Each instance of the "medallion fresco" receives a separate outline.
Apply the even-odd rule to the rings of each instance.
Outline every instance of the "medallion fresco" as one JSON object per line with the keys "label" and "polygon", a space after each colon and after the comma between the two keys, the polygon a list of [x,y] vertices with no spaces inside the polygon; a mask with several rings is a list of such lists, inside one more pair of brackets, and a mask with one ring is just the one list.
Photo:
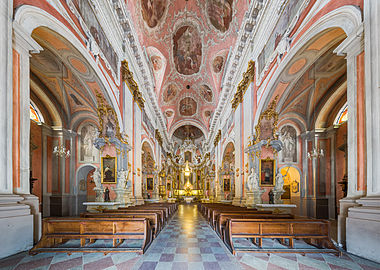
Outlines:
{"label": "medallion fresco", "polygon": [[216,73],[220,73],[223,67],[224,62],[224,58],[221,56],[216,56],[213,61],[212,68],[213,66],[213,72]]}
{"label": "medallion fresco", "polygon": [[167,0],[141,0],[141,9],[142,17],[143,19],[150,28],[152,28],[156,27],[162,18],[165,12],[165,10],[167,6]]}
{"label": "medallion fresco", "polygon": [[167,103],[173,100],[176,96],[178,92],[178,87],[174,84],[169,84],[166,89],[164,93],[163,94],[163,101]]}
{"label": "medallion fresco", "polygon": [[212,102],[213,97],[213,93],[211,89],[208,85],[204,84],[200,86],[200,93],[204,100],[206,100],[208,102]]}
{"label": "medallion fresco", "polygon": [[179,28],[176,32],[173,37],[173,56],[176,69],[178,72],[184,75],[191,75],[199,72],[202,61],[202,44],[200,35],[195,27],[187,25]]}
{"label": "medallion fresco", "polygon": [[233,0],[208,0],[207,13],[209,17],[211,24],[217,29],[222,32],[226,32],[229,28],[230,24],[232,20],[232,12]]}
{"label": "medallion fresco", "polygon": [[180,114],[184,116],[191,116],[195,114],[197,109],[197,104],[195,100],[193,98],[189,97],[185,97],[180,101],[179,110]]}

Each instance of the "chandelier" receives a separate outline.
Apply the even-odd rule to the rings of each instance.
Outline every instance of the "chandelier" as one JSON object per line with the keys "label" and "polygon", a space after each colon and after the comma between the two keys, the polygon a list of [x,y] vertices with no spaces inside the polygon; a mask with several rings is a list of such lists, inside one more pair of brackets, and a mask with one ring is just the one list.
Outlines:
{"label": "chandelier", "polygon": [[312,159],[317,158],[324,157],[324,153],[323,149],[321,149],[314,147],[312,151],[310,151],[307,153],[307,157],[308,159]]}
{"label": "chandelier", "polygon": [[53,150],[53,154],[54,154],[58,157],[63,157],[68,158],[70,155],[70,150],[67,150],[64,146],[60,145],[59,146],[55,146]]}

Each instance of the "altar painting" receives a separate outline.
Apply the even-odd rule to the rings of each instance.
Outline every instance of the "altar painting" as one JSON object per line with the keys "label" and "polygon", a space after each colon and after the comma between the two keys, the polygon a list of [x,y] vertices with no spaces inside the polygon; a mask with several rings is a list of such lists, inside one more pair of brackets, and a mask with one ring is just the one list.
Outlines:
{"label": "altar painting", "polygon": [[275,160],[273,159],[261,159],[260,162],[260,186],[274,186],[275,184]]}
{"label": "altar painting", "polygon": [[223,186],[224,188],[224,192],[230,192],[231,190],[231,185],[230,178],[224,178]]}
{"label": "altar painting", "polygon": [[147,177],[146,184],[146,189],[148,190],[152,190],[154,189],[154,185],[153,178],[149,177],[148,179]]}
{"label": "altar painting", "polygon": [[117,175],[116,171],[117,167],[117,159],[116,157],[112,157],[107,155],[106,157],[102,157],[101,160],[101,171],[102,183],[109,184],[116,184],[117,182]]}

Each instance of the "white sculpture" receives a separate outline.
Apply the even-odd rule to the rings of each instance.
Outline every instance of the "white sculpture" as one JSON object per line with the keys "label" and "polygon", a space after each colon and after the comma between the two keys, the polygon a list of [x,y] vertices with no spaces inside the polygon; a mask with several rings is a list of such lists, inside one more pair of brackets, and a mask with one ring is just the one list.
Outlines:
{"label": "white sculpture", "polygon": [[99,169],[97,168],[96,168],[92,176],[94,182],[96,186],[96,188],[98,188],[102,189],[101,178],[101,173]]}
{"label": "white sculpture", "polygon": [[284,182],[282,173],[279,171],[277,171],[276,177],[275,190],[278,191],[283,191],[283,188]]}
{"label": "white sculpture", "polygon": [[259,180],[257,174],[255,172],[254,168],[251,168],[251,172],[248,177],[247,186],[248,184],[248,190],[251,191],[258,190],[259,188]]}

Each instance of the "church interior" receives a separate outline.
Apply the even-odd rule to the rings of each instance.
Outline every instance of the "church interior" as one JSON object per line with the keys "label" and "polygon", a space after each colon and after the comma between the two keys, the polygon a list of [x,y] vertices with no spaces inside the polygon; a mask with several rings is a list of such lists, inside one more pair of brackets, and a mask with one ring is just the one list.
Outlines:
{"label": "church interior", "polygon": [[327,269],[380,269],[380,176],[380,111],[380,0],[1,0],[0,5],[0,84],[0,172],[0,226],[1,230],[0,269]]}

